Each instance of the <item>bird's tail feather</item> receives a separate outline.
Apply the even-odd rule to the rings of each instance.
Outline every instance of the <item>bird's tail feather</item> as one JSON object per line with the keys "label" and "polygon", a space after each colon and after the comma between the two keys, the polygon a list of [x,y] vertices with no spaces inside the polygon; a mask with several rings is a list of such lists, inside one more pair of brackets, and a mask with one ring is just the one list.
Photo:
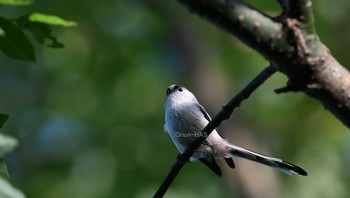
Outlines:
{"label": "bird's tail feather", "polygon": [[307,172],[301,168],[297,166],[284,161],[280,159],[263,155],[243,148],[233,145],[229,145],[230,151],[229,151],[232,156],[242,158],[256,162],[269,166],[285,173],[289,175],[296,174],[307,176]]}

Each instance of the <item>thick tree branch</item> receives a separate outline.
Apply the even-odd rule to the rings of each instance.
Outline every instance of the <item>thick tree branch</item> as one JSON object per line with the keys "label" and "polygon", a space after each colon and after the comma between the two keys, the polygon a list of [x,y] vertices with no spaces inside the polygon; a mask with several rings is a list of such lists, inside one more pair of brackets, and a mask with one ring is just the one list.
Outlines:
{"label": "thick tree branch", "polygon": [[173,181],[184,165],[188,161],[195,151],[212,131],[220,125],[222,121],[228,119],[233,112],[235,108],[240,106],[241,102],[246,99],[276,71],[273,66],[269,66],[262,71],[242,90],[227,103],[227,104],[223,106],[220,112],[209,122],[205,128],[201,131],[202,133],[207,132],[207,136],[202,135],[193,142],[190,147],[189,147],[181,154],[177,155],[177,161],[173,165],[171,169],[159,188],[158,189],[154,196],[154,198],[164,197],[163,196]]}
{"label": "thick tree branch", "polygon": [[225,1],[211,0],[177,0],[181,3],[187,6],[191,12],[197,13],[225,30],[229,33],[232,34],[249,46],[259,51],[264,52],[264,56],[272,56],[275,52],[273,51],[282,51],[278,53],[282,55],[284,50],[294,50],[288,48],[290,47],[287,41],[287,35],[282,30],[284,24],[275,22],[274,19],[253,8],[241,1],[235,1],[229,0]]}
{"label": "thick tree branch", "polygon": [[350,73],[336,61],[332,56],[329,51],[320,41],[314,30],[311,0],[278,0],[281,6],[287,13],[275,18],[270,17],[258,10],[239,0],[176,0],[190,9],[190,11],[198,14],[212,22],[219,27],[236,37],[248,46],[254,49],[264,56],[267,60],[275,65],[278,71],[282,72],[288,76],[289,80],[287,87],[284,91],[301,91],[318,100],[349,128],[350,126]]}

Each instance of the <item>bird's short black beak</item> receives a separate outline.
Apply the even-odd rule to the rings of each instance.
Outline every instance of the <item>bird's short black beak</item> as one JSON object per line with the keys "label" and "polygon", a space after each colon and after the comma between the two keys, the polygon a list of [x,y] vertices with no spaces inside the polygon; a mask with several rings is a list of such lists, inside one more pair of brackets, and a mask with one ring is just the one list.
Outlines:
{"label": "bird's short black beak", "polygon": [[170,88],[171,87],[167,88],[166,96],[167,95],[168,96],[172,91]]}

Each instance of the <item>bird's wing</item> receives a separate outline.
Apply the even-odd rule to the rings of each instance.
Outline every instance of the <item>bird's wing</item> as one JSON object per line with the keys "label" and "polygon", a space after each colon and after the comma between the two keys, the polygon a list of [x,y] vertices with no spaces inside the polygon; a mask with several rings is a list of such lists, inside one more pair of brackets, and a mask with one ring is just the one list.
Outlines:
{"label": "bird's wing", "polygon": [[198,107],[199,109],[207,120],[210,121],[211,119],[211,118],[207,112],[205,111],[204,107],[199,104],[198,103]]}

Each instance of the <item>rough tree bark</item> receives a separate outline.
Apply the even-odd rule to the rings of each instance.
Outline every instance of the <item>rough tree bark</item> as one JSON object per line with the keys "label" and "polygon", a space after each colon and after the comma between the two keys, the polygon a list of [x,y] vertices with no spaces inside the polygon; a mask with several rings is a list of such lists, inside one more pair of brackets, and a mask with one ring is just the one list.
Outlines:
{"label": "rough tree bark", "polygon": [[192,12],[198,14],[239,39],[245,44],[258,52],[266,58],[279,71],[287,75],[289,80],[286,87],[276,90],[277,93],[292,91],[301,91],[321,102],[325,108],[331,112],[345,125],[350,128],[350,74],[331,54],[326,46],[322,44],[315,31],[312,12],[312,4],[311,0],[277,0],[283,11],[278,17],[271,17],[240,0],[176,0],[187,7]]}

